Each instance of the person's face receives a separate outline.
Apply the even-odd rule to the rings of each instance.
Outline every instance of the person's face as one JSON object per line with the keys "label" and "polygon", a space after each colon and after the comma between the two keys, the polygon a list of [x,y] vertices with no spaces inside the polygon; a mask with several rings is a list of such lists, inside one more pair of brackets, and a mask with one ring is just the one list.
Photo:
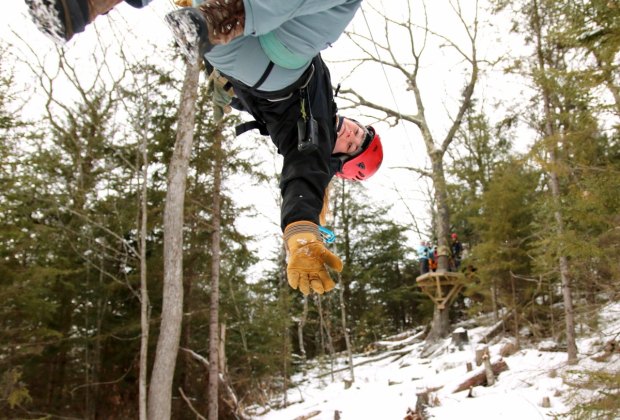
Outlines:
{"label": "person's face", "polygon": [[343,117],[343,123],[340,130],[337,134],[336,142],[333,151],[334,154],[341,153],[352,155],[356,154],[358,152],[364,141],[366,133],[365,129],[352,120]]}

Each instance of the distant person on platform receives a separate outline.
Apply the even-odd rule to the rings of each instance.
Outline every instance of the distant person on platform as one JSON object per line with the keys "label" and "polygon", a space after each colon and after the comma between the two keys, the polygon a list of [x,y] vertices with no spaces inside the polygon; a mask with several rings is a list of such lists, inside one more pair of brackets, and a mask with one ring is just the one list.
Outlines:
{"label": "distant person on platform", "polygon": [[452,240],[451,245],[452,258],[453,258],[455,271],[458,271],[460,267],[462,258],[463,247],[461,243],[458,239],[458,235],[452,232],[451,237]]}
{"label": "distant person on platform", "polygon": [[425,241],[421,241],[417,249],[417,253],[419,262],[419,269],[421,275],[429,272],[429,264],[430,252],[429,243]]}

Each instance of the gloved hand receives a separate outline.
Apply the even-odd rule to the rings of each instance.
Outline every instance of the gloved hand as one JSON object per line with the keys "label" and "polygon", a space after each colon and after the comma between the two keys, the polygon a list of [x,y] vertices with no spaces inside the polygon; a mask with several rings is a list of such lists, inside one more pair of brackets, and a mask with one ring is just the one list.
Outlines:
{"label": "gloved hand", "polygon": [[326,269],[326,265],[338,272],[342,271],[343,265],[341,259],[326,248],[320,236],[317,225],[308,221],[300,221],[289,224],[285,229],[284,238],[289,254],[287,274],[289,285],[294,289],[298,288],[304,295],[308,295],[311,290],[319,294],[332,290],[335,286]]}
{"label": "gloved hand", "polygon": [[228,80],[220,74],[218,70],[214,68],[208,79],[208,87],[212,94],[212,99],[214,111],[214,119],[217,123],[222,120],[225,114],[231,113],[232,108],[230,105],[234,92],[230,85],[227,90],[226,88]]}

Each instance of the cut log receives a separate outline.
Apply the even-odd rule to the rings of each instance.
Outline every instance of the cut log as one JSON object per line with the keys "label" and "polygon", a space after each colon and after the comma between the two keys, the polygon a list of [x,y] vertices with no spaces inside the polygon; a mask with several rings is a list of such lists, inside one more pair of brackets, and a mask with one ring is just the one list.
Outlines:
{"label": "cut log", "polygon": [[315,417],[321,413],[321,411],[320,410],[316,410],[304,415],[300,416],[295,418],[294,420],[307,420],[312,418]]}
{"label": "cut log", "polygon": [[[471,387],[473,387],[487,384],[487,378],[486,369],[481,369],[472,376],[471,376],[464,382],[459,385],[453,392],[454,393],[461,392],[459,391],[467,390]],[[506,363],[503,359],[496,362],[491,364],[491,369],[494,376],[497,377],[500,373],[509,369],[508,365]]]}

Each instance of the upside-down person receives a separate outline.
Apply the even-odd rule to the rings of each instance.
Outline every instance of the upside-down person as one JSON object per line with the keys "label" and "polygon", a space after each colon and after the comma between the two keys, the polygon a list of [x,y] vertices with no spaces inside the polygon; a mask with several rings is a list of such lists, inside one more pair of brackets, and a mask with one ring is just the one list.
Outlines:
{"label": "upside-down person", "polygon": [[[290,286],[306,295],[312,291],[321,294],[336,287],[326,268],[342,271],[342,261],[325,247],[319,231],[320,220],[327,186],[334,175],[351,180],[365,180],[374,175],[381,165],[383,153],[380,139],[373,128],[337,114],[329,72],[320,55],[321,51],[330,46],[338,39],[357,11],[362,0],[207,0],[169,13],[166,18],[178,44],[189,60],[203,59],[229,80],[241,105],[269,135],[283,158],[280,186],[282,196],[281,223],[288,252],[287,276]],[[55,0],[65,3],[70,1],[92,3],[97,0]],[[106,0],[110,5],[118,0]]]}

